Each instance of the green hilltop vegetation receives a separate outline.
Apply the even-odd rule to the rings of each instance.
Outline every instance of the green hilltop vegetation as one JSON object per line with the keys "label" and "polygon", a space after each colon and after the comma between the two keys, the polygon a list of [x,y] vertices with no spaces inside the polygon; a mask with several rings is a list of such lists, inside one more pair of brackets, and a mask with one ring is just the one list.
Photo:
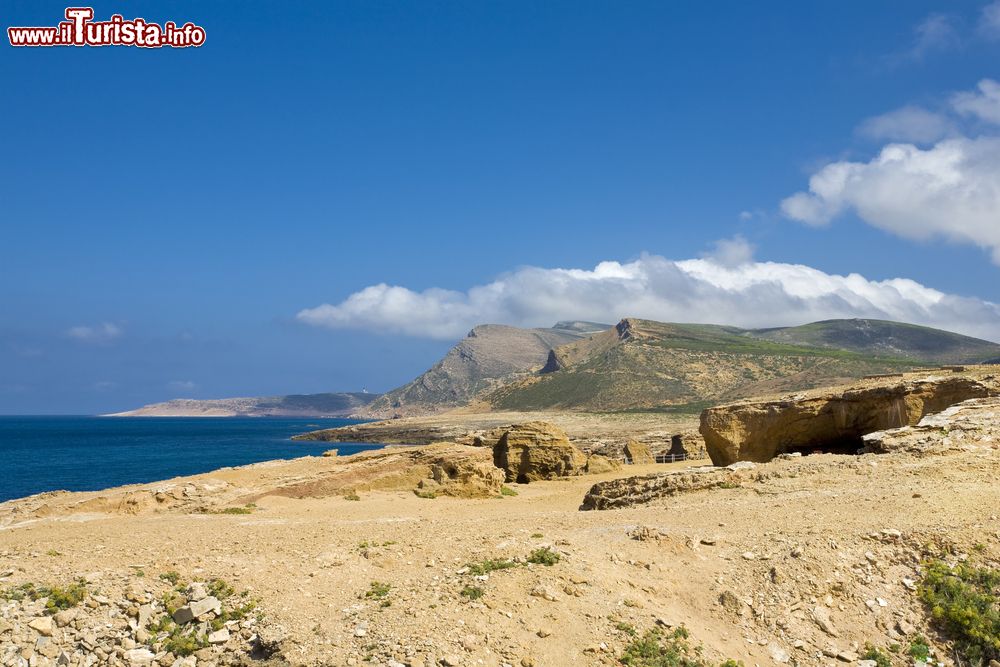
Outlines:
{"label": "green hilltop vegetation", "polygon": [[610,330],[554,348],[540,372],[499,387],[483,398],[495,409],[510,410],[666,411],[671,412],[697,412],[709,405],[750,396],[798,390],[852,381],[867,375],[895,373],[941,363],[982,363],[998,356],[1000,345],[927,327],[872,320],[834,320],[797,327],[753,330],[714,325],[662,323],[628,318]]}

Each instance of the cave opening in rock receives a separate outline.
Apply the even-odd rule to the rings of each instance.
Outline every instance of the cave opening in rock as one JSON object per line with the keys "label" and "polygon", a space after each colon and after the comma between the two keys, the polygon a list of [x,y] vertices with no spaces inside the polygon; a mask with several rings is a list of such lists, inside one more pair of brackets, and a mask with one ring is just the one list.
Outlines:
{"label": "cave opening in rock", "polygon": [[847,435],[835,437],[830,439],[811,443],[806,445],[800,445],[789,447],[787,451],[800,453],[804,456],[816,454],[858,455],[864,446],[862,435]]}

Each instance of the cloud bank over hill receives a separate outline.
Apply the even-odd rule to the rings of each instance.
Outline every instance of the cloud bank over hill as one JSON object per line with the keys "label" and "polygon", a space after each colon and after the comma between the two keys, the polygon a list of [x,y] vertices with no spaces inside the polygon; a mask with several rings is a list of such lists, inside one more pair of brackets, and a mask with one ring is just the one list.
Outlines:
{"label": "cloud bank over hill", "polygon": [[550,326],[558,320],[616,321],[626,316],[665,321],[726,324],[745,327],[796,325],[818,320],[856,317],[895,320],[927,325],[1000,341],[1000,305],[978,299],[947,294],[904,278],[874,281],[857,274],[834,275],[803,265],[753,261],[747,243],[738,238],[717,245],[717,252],[698,259],[678,261],[647,254],[632,262],[605,261],[590,269],[524,267],[508,273],[487,284],[460,291],[433,288],[419,292],[400,286],[381,284],[369,286],[334,304],[324,304],[298,312],[297,319],[308,324],[338,329],[364,329],[437,339],[457,339],[478,323],[499,323],[520,326]]}

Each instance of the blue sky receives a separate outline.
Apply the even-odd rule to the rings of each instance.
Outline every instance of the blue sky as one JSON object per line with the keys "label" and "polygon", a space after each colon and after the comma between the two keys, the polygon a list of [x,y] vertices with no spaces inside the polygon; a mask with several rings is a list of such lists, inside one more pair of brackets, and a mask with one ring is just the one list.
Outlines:
{"label": "blue sky", "polygon": [[[991,81],[1000,77],[1000,11],[985,2],[363,2],[322,3],[95,3],[95,15],[202,24],[208,41],[198,49],[72,48],[1,49],[3,156],[0,160],[0,413],[93,413],[181,396],[207,397],[392,388],[429,366],[469,325],[485,319],[534,326],[570,316],[606,319],[635,315],[747,325],[801,323],[812,317],[886,314],[1000,339],[1000,220],[991,204],[1000,162]],[[65,4],[0,1],[4,26],[56,25]],[[894,141],[915,148],[913,152],[874,163]]]}

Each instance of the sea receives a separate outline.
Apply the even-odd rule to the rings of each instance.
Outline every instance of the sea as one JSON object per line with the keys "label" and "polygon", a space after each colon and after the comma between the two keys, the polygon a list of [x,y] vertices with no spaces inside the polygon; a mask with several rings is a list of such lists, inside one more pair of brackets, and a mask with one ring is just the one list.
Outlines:
{"label": "sea", "polygon": [[221,418],[42,416],[0,416],[0,502],[42,492],[58,490],[87,491],[134,483],[143,483],[275,459],[288,459],[313,455],[335,448],[343,455],[382,447],[377,444],[292,441],[291,436],[309,431],[358,423],[354,420],[326,418]]}

